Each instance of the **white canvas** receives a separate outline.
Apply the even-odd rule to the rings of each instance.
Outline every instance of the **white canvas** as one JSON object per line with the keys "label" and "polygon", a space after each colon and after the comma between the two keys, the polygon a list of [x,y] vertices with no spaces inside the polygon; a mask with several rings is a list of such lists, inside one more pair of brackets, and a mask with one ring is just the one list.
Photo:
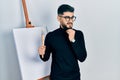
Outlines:
{"label": "white canvas", "polygon": [[41,44],[41,36],[43,31],[45,35],[46,31],[46,28],[42,27],[36,27],[34,28],[25,28],[13,29],[13,33],[16,47],[18,58],[21,72],[22,78],[22,80],[36,80],[43,77],[48,76],[50,73],[51,62],[51,58],[50,57],[49,61],[45,62],[42,61],[39,56],[38,49]]}

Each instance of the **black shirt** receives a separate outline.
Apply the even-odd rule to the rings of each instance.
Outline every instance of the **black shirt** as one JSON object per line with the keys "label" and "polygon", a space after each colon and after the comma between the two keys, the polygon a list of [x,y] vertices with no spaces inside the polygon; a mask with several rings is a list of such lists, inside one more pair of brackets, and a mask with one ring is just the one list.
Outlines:
{"label": "black shirt", "polygon": [[43,61],[47,61],[49,59],[51,52],[52,54],[52,60],[51,71],[50,76],[51,80],[80,80],[80,74],[79,69],[78,60],[82,62],[85,60],[87,55],[84,41],[83,33],[81,31],[75,30],[75,41],[74,43],[69,41],[68,36],[64,29],[60,28],[57,29],[52,32],[50,32],[46,35],[45,42],[46,49],[45,54],[43,59],[41,56],[40,56]]}

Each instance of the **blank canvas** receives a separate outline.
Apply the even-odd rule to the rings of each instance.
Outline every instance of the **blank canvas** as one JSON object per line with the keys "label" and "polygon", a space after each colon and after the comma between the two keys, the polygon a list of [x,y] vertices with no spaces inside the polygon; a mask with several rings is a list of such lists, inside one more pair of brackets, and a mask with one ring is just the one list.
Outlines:
{"label": "blank canvas", "polygon": [[22,78],[22,80],[36,80],[49,75],[50,73],[51,62],[51,58],[50,57],[49,61],[45,62],[42,61],[39,56],[38,49],[41,44],[41,38],[42,32],[47,33],[46,28],[42,27],[37,27],[33,28],[25,28],[13,29],[14,41],[15,41],[16,49],[18,57],[18,59],[20,67]]}

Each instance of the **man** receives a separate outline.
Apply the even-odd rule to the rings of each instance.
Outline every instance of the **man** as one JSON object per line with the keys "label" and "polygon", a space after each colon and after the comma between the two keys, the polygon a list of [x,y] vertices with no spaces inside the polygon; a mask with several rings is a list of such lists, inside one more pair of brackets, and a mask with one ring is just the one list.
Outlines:
{"label": "man", "polygon": [[87,55],[84,40],[83,33],[81,31],[73,29],[73,22],[75,21],[76,17],[74,15],[74,8],[69,5],[65,4],[62,4],[58,9],[58,14],[57,18],[60,23],[60,28],[57,29],[52,32],[49,32],[46,36],[45,41],[45,45],[42,45],[39,49],[40,58],[44,61],[47,61],[49,58],[51,53],[52,55],[52,63],[51,67],[50,80],[80,80],[80,71],[78,63],[78,60],[82,62],[85,60]]}

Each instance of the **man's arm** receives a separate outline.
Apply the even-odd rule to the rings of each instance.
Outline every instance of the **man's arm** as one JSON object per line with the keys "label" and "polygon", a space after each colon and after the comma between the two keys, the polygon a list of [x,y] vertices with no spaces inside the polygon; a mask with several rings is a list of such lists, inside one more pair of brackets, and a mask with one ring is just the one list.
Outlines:
{"label": "man's arm", "polygon": [[87,55],[86,48],[85,47],[85,43],[83,33],[80,31],[76,31],[75,34],[75,38],[74,36],[75,40],[74,42],[71,42],[74,53],[78,60],[82,62],[86,59]]}
{"label": "man's arm", "polygon": [[69,29],[65,32],[67,32],[69,41],[71,42],[71,46],[74,54],[77,59],[82,62],[86,59],[87,55],[87,54],[85,46],[84,37],[82,32],[80,31],[78,31],[73,29]]}
{"label": "man's arm", "polygon": [[45,45],[40,46],[39,51],[40,57],[43,61],[47,61],[49,59],[51,51],[50,40],[49,41],[50,37],[49,32],[46,36],[45,41]]}

